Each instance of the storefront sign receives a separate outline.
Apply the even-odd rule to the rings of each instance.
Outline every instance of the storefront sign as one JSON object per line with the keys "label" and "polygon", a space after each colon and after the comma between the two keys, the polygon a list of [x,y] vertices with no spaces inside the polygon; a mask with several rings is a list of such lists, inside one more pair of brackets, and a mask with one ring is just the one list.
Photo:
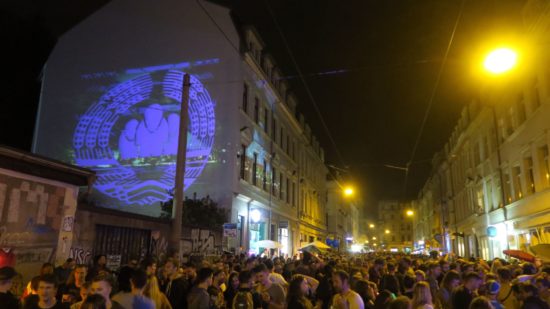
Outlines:
{"label": "storefront sign", "polygon": [[223,236],[226,237],[237,237],[237,224],[235,223],[225,223],[223,226]]}

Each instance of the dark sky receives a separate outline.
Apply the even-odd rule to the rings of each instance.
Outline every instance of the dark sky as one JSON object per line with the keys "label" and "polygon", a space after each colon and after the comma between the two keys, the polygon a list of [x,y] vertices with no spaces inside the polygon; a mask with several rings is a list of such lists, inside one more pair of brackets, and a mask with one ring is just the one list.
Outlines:
{"label": "dark sky", "polygon": [[[462,13],[433,103],[410,170],[406,193],[404,189],[405,173],[383,165],[404,166],[410,161],[414,146],[463,0],[366,0],[358,1],[280,0],[233,1],[235,15],[241,23],[255,25],[300,101],[300,108],[325,150],[327,161],[337,167],[347,169],[370,205],[380,198],[395,198],[414,197],[425,181],[430,169],[430,158],[445,145],[463,107],[477,91],[477,81],[472,72],[472,64],[477,51],[497,35],[517,33],[521,0],[465,0]],[[108,1],[90,0],[75,1],[58,0],[54,1],[11,1],[0,7],[1,32],[7,56],[3,57],[3,76],[6,80],[1,104],[5,108],[0,117],[0,143],[26,150],[30,149],[40,87],[39,78],[42,67],[55,43],[56,38]],[[336,150],[318,116],[275,24],[278,23],[336,145]],[[274,19],[269,13],[268,6],[273,10]]]}

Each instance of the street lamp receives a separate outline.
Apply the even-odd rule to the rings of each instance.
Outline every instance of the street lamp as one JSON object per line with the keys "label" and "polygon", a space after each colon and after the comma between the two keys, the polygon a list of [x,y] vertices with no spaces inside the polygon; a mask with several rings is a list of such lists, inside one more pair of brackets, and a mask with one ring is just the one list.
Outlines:
{"label": "street lamp", "polygon": [[386,229],[385,232],[385,234],[390,234],[390,230]]}
{"label": "street lamp", "polygon": [[415,236],[414,231],[414,222],[413,218],[414,214],[414,211],[409,209],[409,210],[406,211],[406,215],[411,218],[411,249],[413,252],[415,248],[414,245],[414,240]]}
{"label": "street lamp", "polygon": [[509,48],[499,48],[490,52],[486,57],[483,63],[484,68],[491,73],[496,75],[505,73],[509,71],[514,68],[517,62],[518,55],[515,51]]}
{"label": "street lamp", "polygon": [[371,229],[375,227],[375,225],[373,224],[369,224],[369,228],[371,228]]}
{"label": "street lamp", "polygon": [[353,188],[351,187],[345,187],[343,193],[344,191],[344,196],[349,197],[353,196],[354,192]]}

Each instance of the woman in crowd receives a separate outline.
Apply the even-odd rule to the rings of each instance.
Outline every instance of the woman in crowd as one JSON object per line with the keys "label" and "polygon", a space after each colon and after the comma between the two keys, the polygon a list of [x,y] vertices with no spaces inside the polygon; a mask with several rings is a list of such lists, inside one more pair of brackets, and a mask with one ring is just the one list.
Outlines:
{"label": "woman in crowd", "polygon": [[295,275],[290,282],[288,291],[287,302],[287,307],[294,309],[311,309],[314,307],[310,301],[306,296],[309,290],[309,286],[307,281],[305,277],[301,275]]}
{"label": "woman in crowd", "polygon": [[412,309],[433,309],[432,298],[430,288],[428,283],[424,281],[416,283],[414,287],[412,302]]}

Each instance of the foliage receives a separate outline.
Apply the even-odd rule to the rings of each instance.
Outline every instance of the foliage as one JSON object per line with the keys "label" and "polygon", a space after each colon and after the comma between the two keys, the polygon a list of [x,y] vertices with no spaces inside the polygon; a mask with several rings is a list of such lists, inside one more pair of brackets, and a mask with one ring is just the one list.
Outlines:
{"label": "foliage", "polygon": [[[211,229],[216,228],[221,229],[227,218],[227,212],[225,209],[218,207],[217,203],[213,201],[208,196],[201,199],[194,199],[186,198],[183,204],[183,218],[182,222],[184,226],[193,227],[207,227]],[[161,203],[161,210],[162,212],[160,217],[164,219],[170,219],[172,215],[173,199],[171,199]]]}

